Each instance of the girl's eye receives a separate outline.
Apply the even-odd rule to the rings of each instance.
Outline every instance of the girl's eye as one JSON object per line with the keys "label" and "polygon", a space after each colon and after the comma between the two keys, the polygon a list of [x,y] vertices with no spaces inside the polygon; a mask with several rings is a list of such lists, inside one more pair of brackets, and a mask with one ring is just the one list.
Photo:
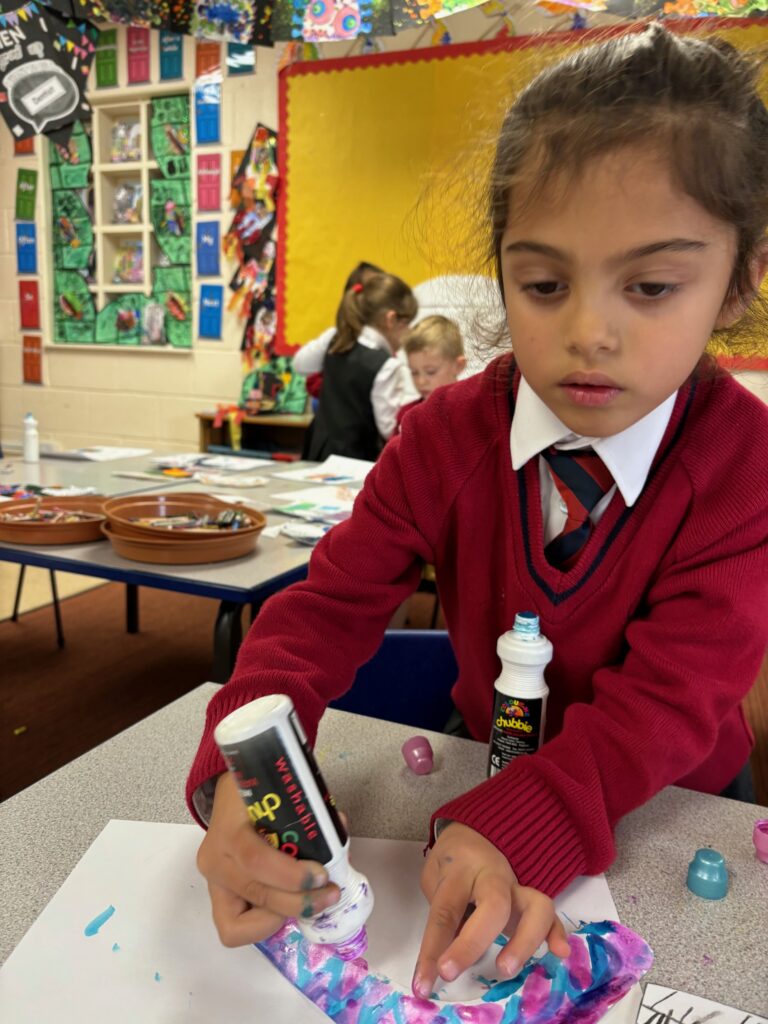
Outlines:
{"label": "girl's eye", "polygon": [[658,298],[665,297],[674,293],[677,289],[676,285],[652,282],[640,282],[630,286],[630,291],[643,297],[648,298]]}
{"label": "girl's eye", "polygon": [[522,290],[530,293],[537,297],[546,298],[561,293],[567,286],[561,282],[552,280],[553,281],[541,281],[528,284],[522,286]]}

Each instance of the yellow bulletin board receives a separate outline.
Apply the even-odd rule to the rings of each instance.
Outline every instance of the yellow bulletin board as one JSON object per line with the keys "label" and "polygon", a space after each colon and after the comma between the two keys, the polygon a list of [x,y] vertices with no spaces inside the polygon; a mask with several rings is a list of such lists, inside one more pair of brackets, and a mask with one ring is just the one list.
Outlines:
{"label": "yellow bulletin board", "polygon": [[[477,239],[485,235],[477,200],[488,172],[498,127],[514,95],[546,64],[562,57],[569,50],[622,32],[643,30],[635,24],[615,29],[541,35],[345,59],[304,62],[285,67],[280,76],[279,162],[283,182],[278,206],[279,248],[277,275],[279,349],[286,354],[332,325],[347,275],[358,261],[367,260],[403,277],[412,287],[449,274],[470,275],[479,271]],[[748,49],[768,43],[768,25],[748,19],[703,19],[666,23],[676,31],[716,32],[738,47]],[[739,366],[768,369],[768,341],[759,338],[749,359],[739,359]]]}

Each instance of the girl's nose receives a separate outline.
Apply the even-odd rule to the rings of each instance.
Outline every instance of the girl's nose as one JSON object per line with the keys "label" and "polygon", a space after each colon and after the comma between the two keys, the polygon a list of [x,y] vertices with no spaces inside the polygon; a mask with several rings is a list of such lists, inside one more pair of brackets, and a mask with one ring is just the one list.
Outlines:
{"label": "girl's nose", "polygon": [[566,328],[566,338],[569,351],[583,355],[592,356],[615,351],[619,343],[618,331],[608,315],[596,302],[586,299],[572,306]]}

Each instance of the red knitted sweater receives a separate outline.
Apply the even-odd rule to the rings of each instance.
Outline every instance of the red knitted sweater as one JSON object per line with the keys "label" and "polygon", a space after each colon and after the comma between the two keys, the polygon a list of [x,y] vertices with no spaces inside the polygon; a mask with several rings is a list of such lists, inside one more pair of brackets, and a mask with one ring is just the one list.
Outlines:
{"label": "red knitted sweater", "polygon": [[510,427],[516,383],[512,358],[503,356],[479,375],[439,391],[405,418],[402,433],[387,445],[358,499],[351,520],[332,529],[313,553],[308,579],[276,595],[264,606],[241,649],[233,677],[209,705],[205,733],[188,782],[188,796],[224,768],[213,741],[213,727],[228,712],[263,693],[286,692],[297,707],[312,742],[326,703],[349,688],[357,667],[373,656],[393,611],[417,586],[423,562],[435,564],[441,600],[460,670],[452,695],[474,738],[489,738],[494,681],[499,671],[495,642],[522,609],[535,611],[556,652],[546,674],[550,690],[546,742],[536,755],[519,758],[499,774],[437,810],[433,816],[462,822],[483,834],[507,856],[520,881],[554,895],[578,875],[598,873],[612,863],[616,822],[669,783],[717,793],[738,773],[748,757],[752,740],[739,704],[757,675],[768,637],[768,409],[727,375],[683,386],[642,495],[630,510],[617,492],[574,567],[564,574],[545,560],[537,459],[515,474],[510,464]]}

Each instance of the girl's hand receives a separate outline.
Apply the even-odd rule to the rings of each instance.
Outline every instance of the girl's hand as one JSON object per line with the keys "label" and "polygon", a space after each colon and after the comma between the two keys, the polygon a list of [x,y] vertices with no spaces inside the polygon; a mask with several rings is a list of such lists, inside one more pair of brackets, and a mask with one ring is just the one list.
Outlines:
{"label": "girl's hand", "polygon": [[197,868],[207,880],[214,922],[222,944],[231,947],[250,944],[265,939],[279,929],[286,917],[310,917],[337,902],[339,897],[338,887],[328,883],[327,873],[322,865],[315,862],[296,860],[275,849],[254,830],[232,775],[228,772],[221,775],[217,783],[210,825],[197,855]]}
{"label": "girl's hand", "polygon": [[[538,890],[520,886],[506,858],[485,838],[465,825],[454,822],[445,826],[428,856],[421,878],[422,889],[431,906],[412,984],[414,995],[427,999],[435,989],[438,975],[446,981],[453,981],[480,958],[501,932],[512,936],[496,958],[496,967],[502,977],[514,977],[544,939],[553,953],[561,958],[570,952],[564,928],[556,914],[552,900]],[[474,911],[466,918],[467,905],[474,905]]]}

